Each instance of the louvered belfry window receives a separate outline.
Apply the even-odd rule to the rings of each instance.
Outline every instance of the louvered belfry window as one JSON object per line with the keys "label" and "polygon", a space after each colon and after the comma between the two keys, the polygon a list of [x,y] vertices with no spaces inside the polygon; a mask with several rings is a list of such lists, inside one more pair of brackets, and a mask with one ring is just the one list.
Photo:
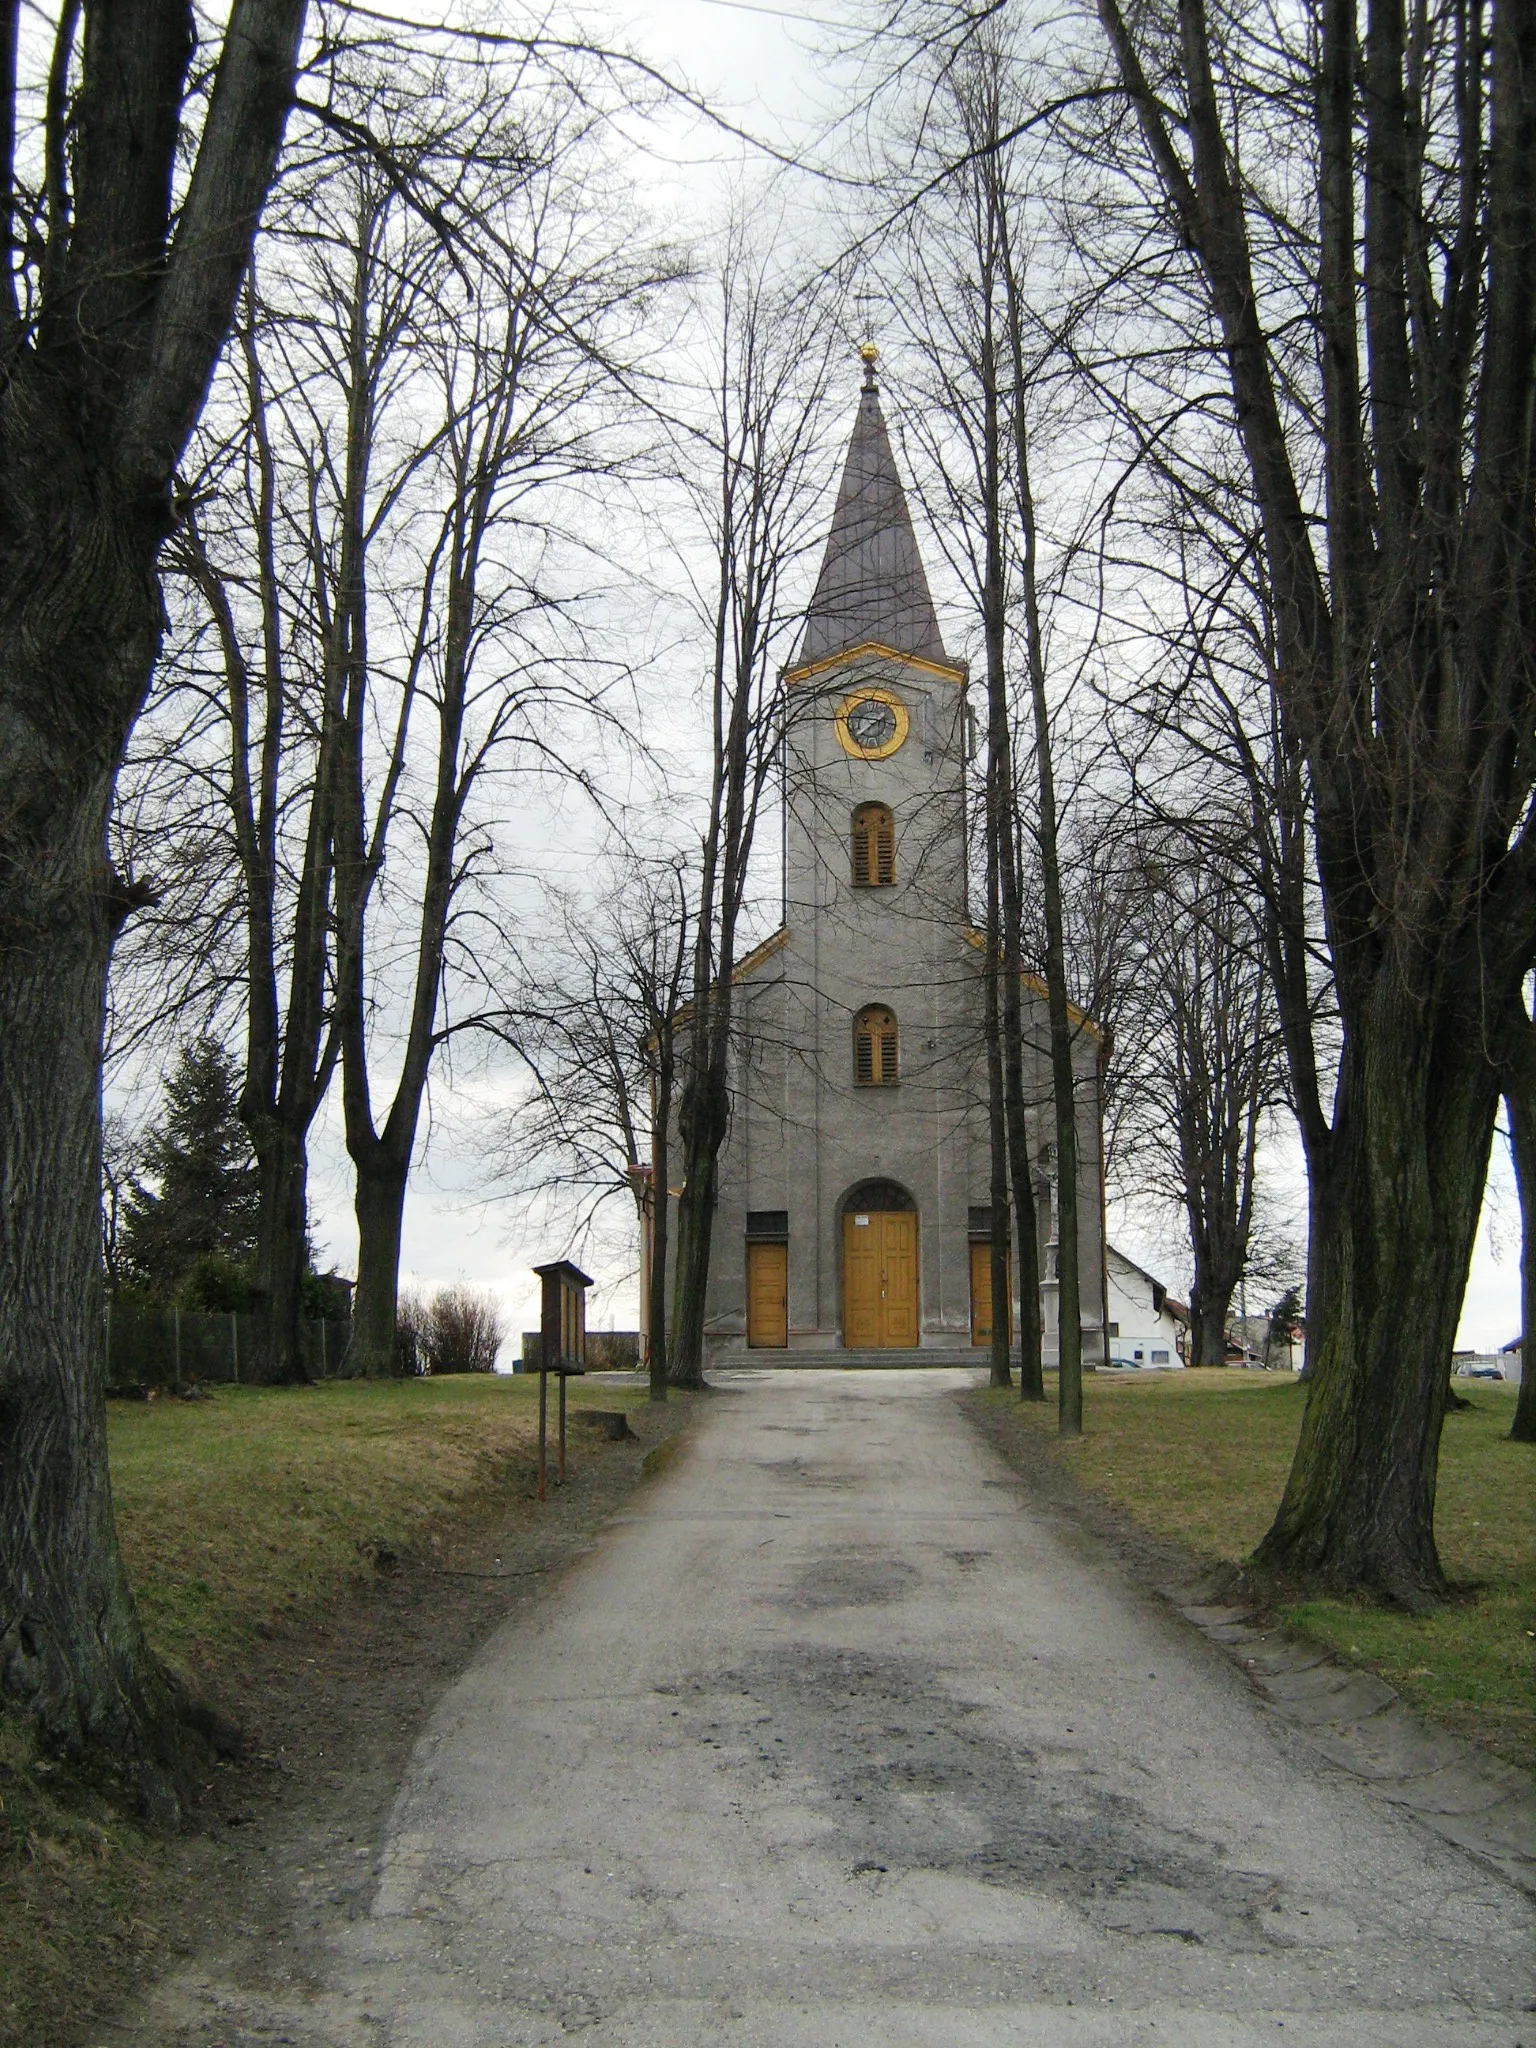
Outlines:
{"label": "louvered belfry window", "polygon": [[866,803],[854,810],[852,827],[852,885],[862,888],[892,885],[894,881],[894,817],[889,807],[879,803]]}
{"label": "louvered belfry window", "polygon": [[855,1083],[862,1086],[893,1086],[898,1080],[898,1030],[894,1014],[885,1006],[871,1005],[860,1011],[854,1021]]}

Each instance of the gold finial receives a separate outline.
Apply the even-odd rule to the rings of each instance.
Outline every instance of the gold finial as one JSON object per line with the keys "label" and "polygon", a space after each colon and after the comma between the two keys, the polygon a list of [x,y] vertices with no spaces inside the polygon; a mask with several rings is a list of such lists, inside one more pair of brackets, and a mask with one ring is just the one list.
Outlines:
{"label": "gold finial", "polygon": [[879,351],[873,341],[865,341],[859,348],[859,353],[864,365],[864,390],[870,392],[877,390],[876,375],[876,367],[879,357]]}

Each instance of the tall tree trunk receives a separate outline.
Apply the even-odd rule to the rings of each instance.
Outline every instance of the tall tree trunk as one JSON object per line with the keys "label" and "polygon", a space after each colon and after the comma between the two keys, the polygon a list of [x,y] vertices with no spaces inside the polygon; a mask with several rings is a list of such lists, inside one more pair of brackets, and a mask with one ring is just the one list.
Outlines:
{"label": "tall tree trunk", "polygon": [[365,1163],[358,1161],[354,1207],[358,1230],[358,1276],[353,1307],[353,1326],[349,1359],[355,1371],[368,1377],[398,1374],[397,1302],[404,1205],[408,1178],[408,1163],[388,1155],[392,1149],[379,1144]]}
{"label": "tall tree trunk", "polygon": [[1076,1112],[1071,1030],[1065,1011],[1065,1002],[1056,992],[1065,970],[1060,960],[1052,977],[1048,958],[1052,1009],[1061,1008],[1062,1016],[1051,1016],[1052,1064],[1057,1154],[1058,1409],[1060,1434],[1071,1438],[1081,1434],[1083,1402]]}
{"label": "tall tree trunk", "polygon": [[1046,944],[1046,975],[1057,1159],[1058,1404],[1060,1434],[1075,1438],[1082,1428],[1082,1321],[1080,1277],[1076,1092],[1073,1069],[1073,1035],[1068,998],[1057,810],[1038,580],[1038,533],[1032,489],[1027,406],[1030,384],[1024,346],[1022,283],[1015,268],[1005,209],[999,215],[1002,267],[1006,293],[1008,342],[1013,385],[1010,423],[1014,460],[1014,486],[1022,535],[1021,582],[1024,603],[1025,645],[1038,784],[1040,861]]}
{"label": "tall tree trunk", "polygon": [[998,982],[1001,965],[996,806],[997,765],[989,755],[987,786],[986,921],[987,948],[984,989],[984,1020],[990,1172],[990,1288],[991,1294],[990,1385],[1006,1388],[1012,1384],[1010,1364],[1011,1332],[1008,1304],[1009,1224],[1006,1117]]}
{"label": "tall tree trunk", "polygon": [[1009,1167],[1014,1206],[1020,1322],[1020,1399],[1044,1402],[1039,1231],[1029,1150],[1023,1070],[1022,971],[1022,910],[1017,861],[1017,823],[1010,753],[1010,766],[1006,800],[1010,821],[1001,855],[1003,946],[1002,1044]]}
{"label": "tall tree trunk", "polygon": [[668,1385],[668,1344],[666,1294],[669,1224],[669,1128],[673,1081],[673,1064],[669,1049],[663,1045],[659,1055],[653,1116],[650,1230],[651,1239],[648,1301],[643,1305],[647,1314],[650,1400],[665,1403]]}
{"label": "tall tree trunk", "polygon": [[[115,1537],[105,1442],[105,1340],[101,1245],[101,1067],[109,948],[135,897],[112,874],[105,839],[114,778],[149,685],[163,618],[156,561],[175,516],[172,482],[222,344],[287,115],[304,9],[296,0],[234,0],[194,151],[181,121],[195,39],[191,7],[94,7],[85,12],[78,85],[50,138],[50,206],[25,247],[11,219],[0,306],[5,371],[0,402],[0,1690],[61,1747],[100,1750],[135,1774],[157,1819],[177,1816],[178,1703],[139,1626]],[[17,138],[15,63],[0,86],[7,141]],[[69,78],[78,11],[67,12],[55,59]],[[26,265],[32,299],[24,325],[17,291]]]}
{"label": "tall tree trunk", "polygon": [[1230,1288],[1223,1298],[1203,1294],[1198,1283],[1192,1290],[1190,1306],[1191,1365],[1198,1367],[1217,1367],[1226,1365],[1225,1334],[1230,1303]]}
{"label": "tall tree trunk", "polygon": [[[1311,1248],[1308,1405],[1286,1494],[1259,1556],[1340,1587],[1373,1587],[1414,1609],[1445,1591],[1432,1525],[1451,1350],[1479,1214],[1499,1088],[1487,1027],[1519,993],[1532,953],[1529,731],[1536,694],[1529,624],[1536,567],[1531,497],[1536,274],[1530,259],[1536,170],[1536,84],[1528,10],[1501,8],[1471,37],[1450,21],[1406,36],[1401,11],[1371,9],[1363,62],[1355,7],[1330,5],[1317,43],[1318,92],[1298,103],[1321,174],[1316,267],[1293,277],[1295,303],[1311,303],[1324,394],[1318,436],[1302,454],[1311,475],[1326,470],[1326,566],[1296,466],[1297,441],[1253,258],[1248,187],[1235,171],[1241,59],[1224,46],[1220,86],[1210,19],[1197,0],[1180,0],[1177,72],[1158,48],[1155,90],[1119,0],[1098,0],[1120,77],[1177,232],[1199,261],[1202,293],[1221,332],[1237,429],[1261,522],[1279,693],[1304,751],[1342,1038],[1321,1240]],[[1460,144],[1444,154],[1422,146],[1428,76],[1456,100]],[[1420,257],[1426,246],[1455,248],[1441,302]]]}
{"label": "tall tree trunk", "polygon": [[1536,1373],[1527,1362],[1536,1357],[1536,1347],[1529,1333],[1536,1330],[1536,1091],[1527,1084],[1517,1088],[1511,1087],[1505,1097],[1511,1125],[1511,1145],[1520,1196],[1522,1231],[1521,1276],[1522,1327],[1521,1332],[1521,1377],[1510,1435],[1515,1442],[1536,1443]]}
{"label": "tall tree trunk", "polygon": [[1510,1434],[1514,1441],[1536,1443],[1536,1268],[1536,1027],[1527,1015],[1522,1001],[1512,1005],[1501,1078],[1511,1128],[1511,1151],[1519,1190],[1522,1232],[1521,1273],[1521,1379]]}
{"label": "tall tree trunk", "polygon": [[309,1379],[301,1351],[302,1280],[308,1264],[306,1135],[285,1119],[257,1117],[249,1126],[258,1164],[259,1205],[256,1277],[260,1324],[260,1339],[255,1377],[272,1385]]}
{"label": "tall tree trunk", "polygon": [[718,1155],[728,1127],[728,1099],[724,1075],[712,1063],[690,1075],[684,1085],[680,1122],[684,1183],[678,1206],[678,1227],[669,1382],[676,1387],[696,1389],[704,1387],[704,1333],[713,1223],[717,1201]]}
{"label": "tall tree trunk", "polygon": [[[307,1378],[300,1343],[302,1284],[308,1266],[307,1147],[309,1132],[333,1072],[336,1050],[327,1032],[331,928],[331,825],[338,696],[334,685],[321,691],[304,842],[284,945],[278,941],[278,888],[287,867],[279,852],[280,834],[297,809],[280,787],[296,697],[284,634],[283,580],[277,561],[278,485],[267,415],[268,401],[256,336],[261,314],[253,269],[238,337],[257,487],[250,539],[260,600],[260,660],[254,674],[231,600],[229,583],[210,557],[195,507],[176,543],[177,564],[204,596],[221,646],[230,746],[229,797],[244,894],[246,975],[246,1062],[239,1111],[259,1161],[260,1212],[257,1260],[258,1338],[253,1377],[273,1385]],[[279,1000],[279,972],[287,964],[287,1013]],[[252,774],[253,711],[259,723]]]}
{"label": "tall tree trunk", "polygon": [[1328,1316],[1315,1333],[1310,1387],[1297,1451],[1280,1509],[1257,1555],[1277,1570],[1316,1573],[1325,1583],[1372,1588],[1414,1611],[1446,1592],[1433,1532],[1438,1454],[1452,1351],[1481,1203],[1500,1087],[1473,1016],[1426,1030],[1404,990],[1389,995],[1381,975],[1372,1012],[1346,1037],[1332,1145],[1341,1186],[1319,1258]]}
{"label": "tall tree trunk", "polygon": [[[984,570],[981,598],[985,650],[988,716],[985,805],[986,966],[984,1011],[990,1164],[990,1274],[992,1321],[990,1380],[993,1386],[1010,1386],[1011,1325],[1007,1307],[1009,1238],[1008,1165],[1009,1142],[1002,1018],[1006,1000],[998,985],[1005,972],[1002,869],[1014,867],[1010,827],[1013,808],[1012,767],[1005,658],[1006,592],[1003,555],[1002,458],[998,387],[998,360],[993,313],[995,250],[983,247],[985,289],[980,368],[983,404],[981,455],[984,539]],[[1016,987],[1012,1011],[1019,1013]]]}
{"label": "tall tree trunk", "polygon": [[1072,1026],[1066,987],[1065,941],[1050,726],[1033,575],[1033,507],[1025,478],[1020,487],[1030,539],[1026,569],[1026,611],[1032,618],[1029,665],[1040,809],[1040,856],[1046,943],[1046,975],[1057,1160],[1058,1401],[1060,1434],[1071,1438],[1082,1433],[1082,1330],[1080,1284],[1077,1119]]}
{"label": "tall tree trunk", "polygon": [[[75,804],[58,806],[50,831],[32,836],[32,873],[11,872],[11,893],[0,917],[0,1258],[6,1279],[0,1289],[0,1693],[34,1720],[49,1745],[75,1754],[98,1749],[136,1770],[155,1818],[174,1820],[176,1733],[171,1691],[146,1644],[126,1580],[115,1534],[105,1432],[105,1300],[101,1260],[100,1171],[100,1052],[109,950],[118,914],[104,845],[109,776],[100,765]],[[77,762],[37,760],[35,773],[49,789],[61,789],[80,776]],[[44,689],[67,686],[61,663],[43,662]]]}

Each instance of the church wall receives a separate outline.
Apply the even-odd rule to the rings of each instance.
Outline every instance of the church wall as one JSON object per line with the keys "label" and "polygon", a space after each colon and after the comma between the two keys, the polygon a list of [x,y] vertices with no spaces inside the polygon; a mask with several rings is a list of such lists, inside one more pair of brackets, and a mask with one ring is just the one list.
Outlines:
{"label": "church wall", "polygon": [[[785,1211],[789,1230],[789,1341],[792,1349],[840,1348],[842,1341],[842,1215],[845,1196],[863,1180],[888,1178],[906,1188],[917,1208],[922,1343],[944,1348],[969,1346],[970,1325],[969,1217],[990,1198],[979,951],[964,938],[962,698],[956,681],[906,664],[863,660],[806,684],[791,729],[785,942],[737,985],[738,1044],[732,1067],[732,1122],[721,1160],[707,1320],[713,1352],[744,1346],[748,1215]],[[1077,1050],[1082,1089],[1080,1202],[1085,1352],[1096,1356],[1100,1320],[1097,1041],[1085,1033]],[[883,762],[850,758],[837,741],[834,718],[850,691],[872,683],[899,696],[911,719],[906,743]],[[866,800],[888,803],[896,819],[896,883],[887,889],[854,888],[851,878],[851,813]],[[853,1021],[870,1002],[893,1010],[900,1032],[900,1082],[890,1089],[854,1085]],[[1026,994],[1026,1088],[1032,1103],[1031,1153],[1039,1161],[1054,1135],[1047,1015],[1043,999]],[[1050,1272],[1050,1189],[1041,1167],[1041,1271]],[[1054,1357],[1054,1288],[1047,1287],[1048,1357]]]}
{"label": "church wall", "polygon": [[[955,676],[920,665],[863,656],[791,685],[786,976],[796,993],[801,1057],[790,1075],[787,1108],[802,1228],[791,1219],[791,1330],[804,1343],[840,1344],[842,1325],[842,1216],[845,1196],[864,1179],[893,1179],[917,1205],[921,1327],[926,1341],[965,1343],[969,1334],[966,1156],[979,1053],[971,969],[957,944],[964,903],[962,786],[963,699]],[[836,714],[852,695],[870,687],[891,693],[908,719],[905,742],[884,760],[851,757],[838,740]],[[851,875],[852,813],[866,801],[888,804],[896,822],[896,881],[890,888],[856,888]],[[887,1006],[898,1019],[900,1080],[892,1089],[854,1084],[853,1020],[869,1003]]]}

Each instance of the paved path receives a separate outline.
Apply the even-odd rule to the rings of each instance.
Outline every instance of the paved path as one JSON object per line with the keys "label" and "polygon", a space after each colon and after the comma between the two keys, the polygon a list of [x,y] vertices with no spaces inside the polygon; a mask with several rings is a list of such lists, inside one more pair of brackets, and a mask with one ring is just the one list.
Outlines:
{"label": "paved path", "polygon": [[401,2048],[498,2048],[555,2041],[709,2048],[981,2048],[981,2044],[1312,2044],[1312,2048],[1448,2043],[1536,2048],[1536,1906],[1504,1881],[1324,1763],[1183,1620],[1136,1593],[1025,1492],[946,1398],[968,1374],[798,1373],[727,1380],[681,1465],[646,1491],[534,1617],[502,1632],[440,1705],[400,1797],[372,1913],[335,1937],[300,2038]]}

